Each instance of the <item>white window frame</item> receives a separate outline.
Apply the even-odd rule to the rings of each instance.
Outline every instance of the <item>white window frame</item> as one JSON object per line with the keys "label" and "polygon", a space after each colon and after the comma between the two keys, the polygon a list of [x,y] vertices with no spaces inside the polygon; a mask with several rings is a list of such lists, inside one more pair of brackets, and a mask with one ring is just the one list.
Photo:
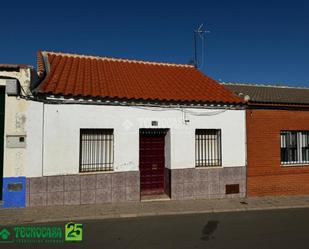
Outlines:
{"label": "white window frame", "polygon": [[[280,132],[280,157],[281,165],[284,166],[294,166],[305,165],[309,165],[309,157],[307,160],[303,160],[303,149],[309,142],[309,131],[290,131],[285,130]],[[284,148],[288,148],[288,140],[285,136],[291,136],[292,133],[296,133],[296,160],[283,161],[282,154],[282,149]]]}

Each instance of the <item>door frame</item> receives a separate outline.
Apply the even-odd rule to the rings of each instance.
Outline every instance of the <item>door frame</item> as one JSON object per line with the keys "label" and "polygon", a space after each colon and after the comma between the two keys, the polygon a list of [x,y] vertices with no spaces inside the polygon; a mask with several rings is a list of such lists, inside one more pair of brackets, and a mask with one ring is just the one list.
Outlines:
{"label": "door frame", "polygon": [[[142,189],[141,179],[142,177],[141,172],[140,157],[141,153],[140,148],[140,137],[143,132],[155,132],[162,133],[162,134],[164,137],[164,163],[163,182],[163,189],[164,193],[170,196],[170,178],[167,171],[167,162],[166,158],[167,152],[170,148],[166,147],[170,145],[171,144],[166,142],[166,137],[169,136],[170,132],[170,129],[168,128],[140,128],[139,131],[139,161],[140,181],[140,193],[141,197],[143,196]],[[151,194],[146,194],[149,195],[153,195]],[[167,183],[168,181],[168,185]]]}

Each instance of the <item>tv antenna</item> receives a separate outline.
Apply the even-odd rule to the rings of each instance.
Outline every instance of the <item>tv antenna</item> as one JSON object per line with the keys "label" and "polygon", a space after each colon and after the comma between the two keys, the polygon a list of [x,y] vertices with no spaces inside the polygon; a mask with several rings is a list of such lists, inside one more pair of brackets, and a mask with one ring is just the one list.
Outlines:
{"label": "tv antenna", "polygon": [[[199,25],[198,28],[193,30],[194,42],[194,62],[193,62],[195,67],[198,68],[199,66],[203,66],[204,62],[204,48],[205,44],[204,41],[204,37],[206,33],[210,33],[210,31],[209,31],[204,28],[204,24],[203,23]],[[199,38],[201,39],[201,43],[202,55],[201,65],[199,65],[197,53],[198,48],[197,47],[197,38]]]}

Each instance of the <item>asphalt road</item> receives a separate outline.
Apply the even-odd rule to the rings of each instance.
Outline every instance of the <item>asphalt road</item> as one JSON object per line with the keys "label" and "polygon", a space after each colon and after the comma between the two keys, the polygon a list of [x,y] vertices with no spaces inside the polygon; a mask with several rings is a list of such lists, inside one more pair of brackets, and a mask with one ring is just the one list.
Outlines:
{"label": "asphalt road", "polygon": [[110,249],[117,248],[121,249],[128,248],[132,249],[169,248],[181,249],[198,248],[207,248],[264,249],[270,248],[287,249],[309,248],[309,209],[291,209],[289,210],[255,211],[206,214],[183,215],[117,219],[94,221],[83,221],[83,242],[79,243],[60,244],[56,245],[49,244],[43,245],[36,245],[0,244],[0,248],[51,248],[55,247],[60,248],[105,248]]}

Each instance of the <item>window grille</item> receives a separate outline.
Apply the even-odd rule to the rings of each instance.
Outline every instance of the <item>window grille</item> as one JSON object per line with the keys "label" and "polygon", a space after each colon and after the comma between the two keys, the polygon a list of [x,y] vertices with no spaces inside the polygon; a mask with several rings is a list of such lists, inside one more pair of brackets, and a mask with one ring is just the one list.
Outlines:
{"label": "window grille", "polygon": [[217,129],[197,129],[195,135],[195,137],[196,167],[211,166],[221,166],[222,164],[221,141],[221,130]]}
{"label": "window grille", "polygon": [[281,163],[282,165],[293,164],[309,164],[309,131],[281,131],[280,138],[281,136]]}
{"label": "window grille", "polygon": [[113,170],[114,156],[114,137],[112,129],[80,129],[80,172],[108,171]]}

